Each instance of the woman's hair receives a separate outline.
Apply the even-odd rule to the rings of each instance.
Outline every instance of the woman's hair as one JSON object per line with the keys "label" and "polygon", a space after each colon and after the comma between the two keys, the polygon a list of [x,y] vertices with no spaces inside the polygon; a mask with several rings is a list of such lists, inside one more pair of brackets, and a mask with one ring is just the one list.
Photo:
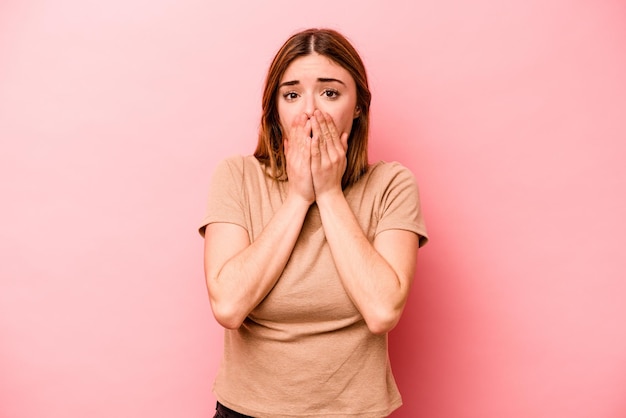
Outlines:
{"label": "woman's hair", "polygon": [[367,151],[369,122],[369,110],[371,99],[365,68],[361,59],[356,50],[345,37],[336,31],[329,29],[308,29],[291,36],[276,54],[267,74],[262,101],[262,116],[258,142],[254,155],[259,161],[269,167],[271,176],[279,180],[287,180],[286,162],[283,143],[283,134],[277,108],[277,96],[279,83],[289,65],[298,58],[316,53],[327,57],[348,71],[354,80],[356,85],[358,117],[353,120],[352,129],[348,139],[347,166],[342,179],[342,187],[344,188],[356,182],[368,168],[368,155]]}

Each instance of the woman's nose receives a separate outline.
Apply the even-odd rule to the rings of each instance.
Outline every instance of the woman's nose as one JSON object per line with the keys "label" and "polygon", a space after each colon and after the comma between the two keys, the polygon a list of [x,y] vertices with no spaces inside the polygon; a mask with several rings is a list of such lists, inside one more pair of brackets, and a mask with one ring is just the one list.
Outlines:
{"label": "woman's nose", "polygon": [[317,107],[316,106],[316,102],[314,97],[310,96],[308,96],[305,101],[304,111],[310,119],[313,115],[313,114]]}

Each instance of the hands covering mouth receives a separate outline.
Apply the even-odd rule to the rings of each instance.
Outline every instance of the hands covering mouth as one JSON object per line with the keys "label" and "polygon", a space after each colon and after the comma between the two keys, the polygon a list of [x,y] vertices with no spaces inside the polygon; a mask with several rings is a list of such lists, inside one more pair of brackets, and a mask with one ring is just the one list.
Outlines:
{"label": "hands covering mouth", "polygon": [[348,133],[339,133],[331,116],[316,109],[313,115],[303,114],[293,121],[287,136],[284,140],[285,153],[290,193],[295,193],[311,204],[316,201],[324,194],[337,192],[342,193],[341,183],[347,164],[346,154]]}

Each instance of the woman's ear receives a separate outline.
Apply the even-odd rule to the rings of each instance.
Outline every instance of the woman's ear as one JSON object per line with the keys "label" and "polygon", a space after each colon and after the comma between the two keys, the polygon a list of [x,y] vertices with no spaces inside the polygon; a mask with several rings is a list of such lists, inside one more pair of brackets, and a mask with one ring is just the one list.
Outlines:
{"label": "woman's ear", "polygon": [[361,112],[360,106],[357,105],[355,108],[353,118],[354,119],[358,118],[360,116]]}

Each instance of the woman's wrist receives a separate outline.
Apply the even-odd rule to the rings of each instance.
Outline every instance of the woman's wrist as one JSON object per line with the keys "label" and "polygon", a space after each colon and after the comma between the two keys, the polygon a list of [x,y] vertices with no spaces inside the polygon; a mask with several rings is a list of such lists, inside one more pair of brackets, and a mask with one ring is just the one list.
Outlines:
{"label": "woman's wrist", "polygon": [[291,208],[296,211],[302,211],[306,212],[311,205],[311,204],[315,202],[315,199],[309,199],[304,196],[300,195],[296,193],[288,193],[283,203],[286,208]]}
{"label": "woman's wrist", "polygon": [[318,207],[331,206],[335,204],[336,202],[345,201],[345,197],[341,188],[334,189],[328,190],[322,193],[316,194],[316,202]]}

